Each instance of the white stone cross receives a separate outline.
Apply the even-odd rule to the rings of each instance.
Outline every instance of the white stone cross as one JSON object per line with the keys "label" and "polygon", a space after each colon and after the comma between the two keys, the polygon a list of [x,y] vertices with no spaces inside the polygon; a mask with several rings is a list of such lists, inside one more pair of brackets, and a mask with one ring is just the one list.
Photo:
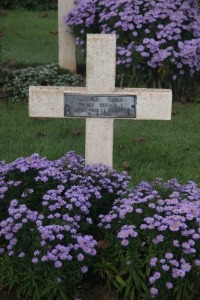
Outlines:
{"label": "white stone cross", "polygon": [[[45,87],[31,86],[29,89],[29,117],[40,117],[65,118],[66,108],[66,104],[64,98],[64,94],[70,95],[75,94],[79,102],[78,109],[83,106],[82,110],[88,111],[87,105],[94,107],[95,103],[90,104],[86,101],[84,105],[84,97],[95,98],[91,101],[96,101],[95,95],[107,95],[114,96],[116,101],[123,95],[133,96],[137,96],[136,115],[128,115],[134,120],[171,120],[172,91],[165,89],[150,89],[128,88],[123,89],[115,88],[116,62],[116,36],[103,34],[101,35],[87,35],[86,87]],[[93,116],[91,117],[86,117],[86,133],[85,158],[87,164],[97,164],[101,162],[112,167],[113,159],[113,135],[114,117],[105,117]],[[106,105],[100,103],[98,107]],[[77,104],[74,104],[76,109]]]}
{"label": "white stone cross", "polygon": [[59,55],[59,65],[61,68],[71,70],[74,74],[76,71],[76,48],[75,37],[73,36],[71,28],[64,22],[64,15],[66,14],[74,8],[74,0],[58,0],[58,33]]}

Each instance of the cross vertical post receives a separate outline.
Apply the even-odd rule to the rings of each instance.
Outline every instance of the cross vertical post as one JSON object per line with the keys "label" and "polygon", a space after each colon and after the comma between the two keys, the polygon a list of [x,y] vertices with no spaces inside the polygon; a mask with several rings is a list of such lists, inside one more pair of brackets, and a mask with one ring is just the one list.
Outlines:
{"label": "cross vertical post", "polygon": [[[86,81],[86,89],[88,94],[110,94],[114,93],[115,89],[116,61],[116,35],[96,35],[96,37],[92,36],[88,36],[87,43],[87,59],[86,72],[87,76]],[[96,164],[102,162],[107,165],[112,166],[113,158],[113,134],[114,118],[86,118],[86,133],[85,154],[86,164]]]}

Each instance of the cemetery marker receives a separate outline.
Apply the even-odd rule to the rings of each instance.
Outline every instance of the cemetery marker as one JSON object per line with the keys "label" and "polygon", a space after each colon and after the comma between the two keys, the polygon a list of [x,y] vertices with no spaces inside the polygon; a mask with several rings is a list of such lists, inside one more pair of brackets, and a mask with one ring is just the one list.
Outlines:
{"label": "cemetery marker", "polygon": [[115,88],[116,54],[116,36],[103,34],[101,35],[87,35],[87,60],[86,71],[87,75],[86,82],[86,88],[82,87],[45,87],[31,86],[29,89],[29,117],[77,118],[86,118],[86,134],[85,157],[87,164],[97,164],[101,162],[112,167],[113,155],[113,133],[114,119],[152,120],[171,120],[172,90],[163,89]]}
{"label": "cemetery marker", "polygon": [[66,14],[74,8],[74,0],[58,0],[58,32],[59,54],[59,65],[61,68],[70,70],[74,73],[76,73],[76,47],[75,38],[72,33],[70,28],[64,21],[64,15]]}

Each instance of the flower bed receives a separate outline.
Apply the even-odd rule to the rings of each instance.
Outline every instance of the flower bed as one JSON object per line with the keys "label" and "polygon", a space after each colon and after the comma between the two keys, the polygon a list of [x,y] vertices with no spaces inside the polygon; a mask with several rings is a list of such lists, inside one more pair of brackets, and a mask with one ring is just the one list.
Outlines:
{"label": "flower bed", "polygon": [[78,296],[80,284],[85,277],[100,276],[108,286],[125,299],[137,299],[141,296],[145,299],[189,299],[194,293],[193,285],[199,280],[200,251],[200,190],[193,181],[183,186],[175,180],[169,180],[166,184],[157,179],[154,183],[141,182],[135,189],[128,188],[129,178],[125,172],[120,174],[104,165],[92,166],[85,166],[84,159],[72,152],[58,160],[50,161],[35,154],[27,158],[20,158],[9,164],[1,161],[0,168],[0,207],[1,211],[0,222],[0,253],[1,284],[11,290],[17,289],[18,294],[24,298],[39,299],[72,299]]}

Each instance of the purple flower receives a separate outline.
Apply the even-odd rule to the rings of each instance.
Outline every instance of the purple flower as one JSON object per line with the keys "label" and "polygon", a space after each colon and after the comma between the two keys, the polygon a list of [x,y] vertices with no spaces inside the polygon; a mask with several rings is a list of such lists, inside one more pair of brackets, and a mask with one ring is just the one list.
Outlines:
{"label": "purple flower", "polygon": [[13,233],[9,233],[5,235],[5,239],[9,240],[10,239],[13,237]]}
{"label": "purple flower", "polygon": [[169,263],[174,266],[179,267],[179,262],[177,260],[173,259],[168,261],[170,262]]}
{"label": "purple flower", "polygon": [[161,273],[159,272],[155,272],[153,276],[157,279],[159,279],[161,277]]}
{"label": "purple flower", "polygon": [[0,248],[0,254],[1,254],[6,250],[4,248]]}
{"label": "purple flower", "polygon": [[150,259],[150,266],[156,266],[156,265],[158,261],[159,260],[155,257],[154,257]]}
{"label": "purple flower", "polygon": [[169,266],[165,264],[163,264],[162,267],[163,270],[168,271],[169,270]]}
{"label": "purple flower", "polygon": [[165,256],[166,259],[172,259],[173,258],[173,254],[171,253],[166,253]]}
{"label": "purple flower", "polygon": [[55,268],[60,268],[62,266],[62,262],[60,261],[56,261],[54,264]]}
{"label": "purple flower", "polygon": [[194,263],[195,265],[199,267],[200,265],[200,260],[196,259],[195,258]]}
{"label": "purple flower", "polygon": [[152,287],[151,289],[150,287],[150,292],[152,297],[154,298],[155,297],[158,295],[158,289],[154,287]]}
{"label": "purple flower", "polygon": [[200,235],[196,233],[192,235],[192,238],[195,239],[200,239]]}
{"label": "purple flower", "polygon": [[88,267],[86,266],[82,266],[81,269],[82,273],[86,273],[88,271]]}
{"label": "purple flower", "polygon": [[77,255],[77,260],[79,261],[83,261],[84,259],[84,255],[80,253]]}
{"label": "purple flower", "polygon": [[93,223],[91,218],[86,218],[87,223],[92,224]]}
{"label": "purple flower", "polygon": [[61,283],[62,281],[63,280],[59,277],[55,280],[57,280],[57,283]]}
{"label": "purple flower", "polygon": [[18,257],[22,258],[26,255],[25,254],[24,252],[20,252],[18,256]]}
{"label": "purple flower", "polygon": [[34,264],[38,263],[38,258],[34,257],[32,260],[33,265]]}
{"label": "purple flower", "polygon": [[41,251],[37,250],[35,251],[34,252],[34,256],[36,256],[40,254],[40,252]]}
{"label": "purple flower", "polygon": [[164,241],[164,236],[160,234],[161,235],[159,235],[154,239],[151,241],[155,244],[157,244]]}
{"label": "purple flower", "polygon": [[123,239],[121,242],[121,245],[126,246],[128,246],[129,242],[127,239]]}
{"label": "purple flower", "polygon": [[127,260],[126,263],[127,266],[130,266],[131,265],[131,261],[129,260]]}
{"label": "purple flower", "polygon": [[185,263],[181,264],[181,269],[185,272],[189,272],[191,269],[191,265],[188,263]]}
{"label": "purple flower", "polygon": [[169,289],[173,288],[173,284],[170,282],[166,282],[166,286],[168,290]]}
{"label": "purple flower", "polygon": [[179,241],[177,240],[173,240],[173,245],[176,247],[180,247]]}
{"label": "purple flower", "polygon": [[136,211],[135,209],[136,213],[140,214],[144,211],[140,208],[136,208]]}
{"label": "purple flower", "polygon": [[138,52],[143,52],[145,48],[143,45],[138,46],[136,49]]}

